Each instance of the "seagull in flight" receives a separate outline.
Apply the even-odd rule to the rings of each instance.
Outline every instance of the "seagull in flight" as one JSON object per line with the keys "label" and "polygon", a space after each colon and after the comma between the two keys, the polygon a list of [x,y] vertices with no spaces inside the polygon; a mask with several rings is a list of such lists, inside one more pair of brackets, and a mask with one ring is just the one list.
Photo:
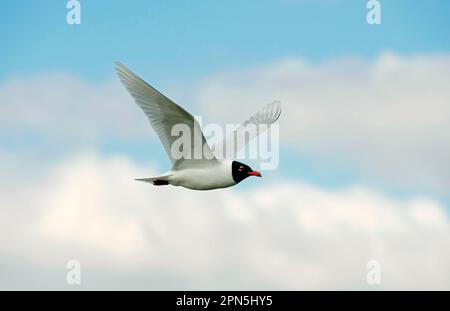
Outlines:
{"label": "seagull in flight", "polygon": [[[261,177],[261,173],[252,169],[247,165],[229,158],[245,146],[245,142],[234,144],[232,148],[225,149],[225,159],[218,159],[207,143],[198,123],[192,115],[147,83],[121,63],[116,63],[116,71],[121,81],[139,107],[142,109],[159,138],[172,164],[172,168],[168,171],[155,177],[137,179],[135,180],[150,183],[156,186],[168,185],[179,186],[195,190],[209,190],[229,187],[237,184],[251,176]],[[277,120],[281,113],[281,104],[277,101],[267,105],[260,111],[241,124],[223,143],[215,146],[214,151],[222,150],[224,142],[226,146],[236,142],[235,137],[245,132],[249,135],[249,141],[257,136]],[[202,154],[201,158],[195,157],[177,157],[171,151],[172,145],[179,137],[171,135],[173,127],[179,124],[189,127],[190,133],[201,131],[201,144],[193,144],[192,150],[200,150]],[[261,130],[259,125],[267,125]]]}

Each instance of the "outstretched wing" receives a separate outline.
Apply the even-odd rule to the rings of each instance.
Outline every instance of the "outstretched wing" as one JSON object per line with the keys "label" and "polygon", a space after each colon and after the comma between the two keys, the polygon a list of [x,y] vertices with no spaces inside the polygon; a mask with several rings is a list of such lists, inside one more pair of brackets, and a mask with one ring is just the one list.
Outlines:
{"label": "outstretched wing", "polygon": [[[199,124],[192,115],[169,99],[139,77],[121,63],[116,63],[116,71],[121,81],[138,105],[143,110],[162,143],[167,154],[172,163],[174,169],[199,165],[207,165],[217,162],[202,133]],[[186,125],[190,130],[190,136],[189,157],[184,157],[180,158],[179,154],[173,154],[172,149],[173,143],[180,137],[171,135],[172,130],[175,125]],[[201,139],[197,139],[195,135],[201,136]]]}
{"label": "outstretched wing", "polygon": [[278,100],[268,104],[261,110],[242,123],[227,137],[220,143],[214,145],[213,150],[217,157],[224,157],[228,159],[236,158],[236,156],[240,150],[246,146],[246,144],[265,131],[278,119],[281,114],[281,104]]}

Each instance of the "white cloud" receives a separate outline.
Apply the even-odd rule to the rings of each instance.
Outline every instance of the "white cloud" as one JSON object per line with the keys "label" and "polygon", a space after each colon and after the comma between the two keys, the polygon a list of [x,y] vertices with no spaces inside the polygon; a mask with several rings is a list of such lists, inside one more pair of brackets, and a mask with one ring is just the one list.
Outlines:
{"label": "white cloud", "polygon": [[38,222],[37,230],[45,236],[64,242],[72,243],[104,252],[110,252],[112,256],[119,256],[124,254],[139,255],[139,250],[144,249],[145,241],[140,223],[117,210],[110,214],[111,208],[125,206],[127,202],[122,199],[120,194],[111,195],[109,185],[110,179],[117,186],[121,185],[126,193],[130,187],[131,179],[123,180],[113,180],[119,176],[127,176],[132,171],[126,161],[115,160],[107,161],[106,165],[100,164],[98,159],[86,157],[70,163],[70,169],[63,167],[59,168],[51,179],[57,181],[56,185],[47,184],[47,189],[42,189],[42,193],[39,197],[39,205],[45,207],[45,212]]}
{"label": "white cloud", "polygon": [[7,80],[0,85],[0,130],[15,139],[28,139],[39,138],[39,142],[48,142],[60,144],[62,148],[71,147],[97,147],[99,143],[108,139],[119,139],[125,137],[129,140],[139,139],[149,136],[150,130],[144,117],[118,81],[94,85],[85,82],[70,75],[62,73],[55,73],[51,74],[43,74],[26,77],[16,77]]}
{"label": "white cloud", "polygon": [[[125,158],[99,158],[95,156],[79,156],[63,162],[32,178],[26,178],[33,167],[17,168],[15,179],[1,181],[0,203],[0,223],[3,231],[0,237],[0,258],[10,269],[0,268],[0,274],[8,274],[16,288],[29,288],[35,283],[38,287],[65,288],[64,278],[47,278],[38,271],[64,275],[66,260],[80,259],[84,271],[83,286],[90,288],[110,288],[111,284],[104,280],[126,275],[126,279],[114,283],[117,288],[238,289],[371,289],[365,284],[368,260],[378,260],[382,267],[382,289],[450,289],[450,223],[443,206],[429,198],[394,199],[362,187],[354,187],[337,191],[323,189],[305,183],[269,180],[253,189],[245,190],[234,188],[208,192],[197,192],[175,187],[156,187],[132,181],[134,177],[152,175],[151,169],[135,165]],[[14,285],[1,277],[0,287],[7,289]],[[20,270],[31,271],[19,278]],[[2,164],[7,166],[6,157],[2,157]],[[43,278],[36,281],[36,274]]]}
{"label": "white cloud", "polygon": [[450,90],[450,56],[414,56],[408,57],[384,54],[374,61],[365,61],[351,58],[328,61],[318,64],[312,64],[296,58],[288,59],[257,68],[218,74],[205,80],[199,89],[197,99],[208,113],[211,120],[235,122],[236,118],[244,119],[263,105],[275,99],[282,100],[284,110],[280,122],[280,131],[283,141],[291,148],[313,159],[322,166],[343,166],[355,168],[371,180],[404,188],[436,191],[446,195],[450,186]]}

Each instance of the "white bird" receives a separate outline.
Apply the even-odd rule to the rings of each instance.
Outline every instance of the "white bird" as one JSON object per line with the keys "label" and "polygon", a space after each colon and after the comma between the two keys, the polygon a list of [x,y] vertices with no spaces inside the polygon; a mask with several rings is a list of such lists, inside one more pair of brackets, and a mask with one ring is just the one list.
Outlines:
{"label": "white bird", "polygon": [[[262,177],[258,171],[252,170],[249,166],[237,161],[217,159],[205,139],[198,123],[192,115],[169,99],[139,77],[121,63],[116,63],[116,71],[121,81],[136,102],[144,112],[159,137],[172,164],[172,169],[158,176],[135,180],[151,183],[158,186],[163,185],[174,185],[196,190],[208,190],[233,186],[250,176]],[[250,140],[260,134],[260,125],[267,125],[262,131],[276,121],[281,113],[281,106],[279,102],[273,102],[247,120],[239,126],[226,142],[229,144],[238,135],[246,131],[250,134]],[[200,150],[202,154],[201,158],[195,157],[175,157],[171,151],[173,144],[178,137],[171,134],[173,127],[179,123],[189,127],[190,133],[201,132],[201,144],[192,143],[190,147],[194,152]],[[236,152],[246,145],[235,145]],[[215,149],[222,149],[224,144],[219,144]],[[226,153],[230,157],[230,147]],[[235,150],[232,147],[233,155]]]}

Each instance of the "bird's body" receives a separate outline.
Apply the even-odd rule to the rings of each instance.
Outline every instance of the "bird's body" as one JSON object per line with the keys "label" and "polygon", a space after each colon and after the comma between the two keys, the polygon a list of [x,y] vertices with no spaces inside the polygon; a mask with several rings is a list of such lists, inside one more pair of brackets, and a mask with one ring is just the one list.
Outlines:
{"label": "bird's body", "polygon": [[[180,125],[190,133],[198,132],[201,128],[192,115],[159,92],[123,65],[117,62],[116,69],[123,84],[144,112],[158,135],[172,164],[172,169],[158,176],[135,180],[151,183],[155,185],[167,185],[180,186],[195,190],[209,190],[230,187],[240,182],[250,176],[262,177],[259,172],[253,170],[245,164],[235,161],[217,159],[202,134],[199,142],[188,140],[192,143],[189,147],[193,152],[188,155],[196,154],[196,151],[200,151],[200,157],[179,157],[179,154],[174,154],[173,146],[177,143],[178,136],[173,136],[174,128]],[[247,129],[249,125],[255,125],[264,124],[269,125],[277,120],[281,112],[280,105],[268,104],[261,112],[253,116],[236,129],[237,134]],[[260,134],[257,126],[255,131],[249,133],[252,138]],[[238,150],[246,145],[240,145],[235,149]]]}
{"label": "bird's body", "polygon": [[[213,167],[209,166],[200,166],[191,168],[179,169],[173,169],[164,174],[164,177],[160,177],[157,179],[161,185],[168,184],[175,186],[180,186],[194,190],[209,190],[229,187],[234,185],[237,183],[233,180],[232,171],[232,162],[225,160],[223,161],[218,161]],[[163,181],[167,181],[167,183],[161,182]]]}

